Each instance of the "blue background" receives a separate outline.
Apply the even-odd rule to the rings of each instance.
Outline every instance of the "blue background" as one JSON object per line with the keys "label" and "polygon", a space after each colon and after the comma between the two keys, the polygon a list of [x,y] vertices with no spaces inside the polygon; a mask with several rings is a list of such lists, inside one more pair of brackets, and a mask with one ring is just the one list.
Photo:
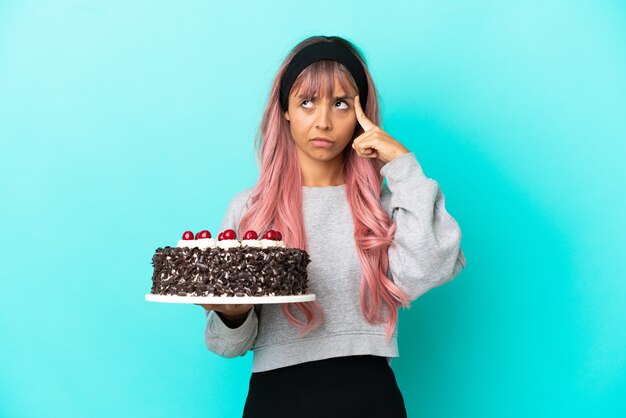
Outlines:
{"label": "blue background", "polygon": [[381,95],[384,129],[415,153],[428,176],[440,182],[448,210],[461,225],[468,267],[452,282],[425,295],[400,314],[400,358],[392,362],[411,417],[626,417],[626,283],[624,279],[626,108],[626,5],[620,1],[436,2],[319,1],[310,4],[287,1],[269,3],[184,1],[4,1],[0,3],[0,239],[2,300],[0,307],[0,417],[239,417],[246,396],[252,355],[227,360],[207,351],[203,341],[204,313],[199,306],[149,303],[143,300],[151,285],[151,256],[158,246],[173,245],[185,229],[217,231],[230,198],[240,189],[254,185],[258,172],[252,146],[273,76],[285,54],[302,38],[319,34],[346,36],[363,50]]}

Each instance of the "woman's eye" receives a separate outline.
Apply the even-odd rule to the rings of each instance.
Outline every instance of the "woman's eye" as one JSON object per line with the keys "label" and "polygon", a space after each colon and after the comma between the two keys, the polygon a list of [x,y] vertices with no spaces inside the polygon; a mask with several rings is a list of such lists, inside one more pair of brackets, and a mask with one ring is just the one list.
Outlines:
{"label": "woman's eye", "polygon": [[[342,104],[345,106],[343,107],[338,107],[339,109],[344,110],[348,109],[349,107],[347,103],[343,101],[338,101],[334,104]],[[310,106],[307,106],[306,103],[311,101],[310,99],[306,99],[301,102],[301,106],[305,107],[306,108],[310,108]]]}

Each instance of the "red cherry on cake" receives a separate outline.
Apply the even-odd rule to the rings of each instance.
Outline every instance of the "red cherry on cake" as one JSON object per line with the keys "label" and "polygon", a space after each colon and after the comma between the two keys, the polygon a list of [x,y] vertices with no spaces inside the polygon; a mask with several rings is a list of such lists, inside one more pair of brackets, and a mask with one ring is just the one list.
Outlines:
{"label": "red cherry on cake", "polygon": [[192,240],[194,239],[194,235],[192,231],[185,231],[183,234],[182,239],[185,240]]}
{"label": "red cherry on cake", "polygon": [[226,240],[232,240],[236,239],[236,234],[234,230],[232,229],[228,229],[223,232],[223,239]]}
{"label": "red cherry on cake", "polygon": [[210,233],[208,230],[203,230],[199,232],[198,232],[195,237],[196,241],[198,239],[204,239],[211,238],[211,234]]}
{"label": "red cherry on cake", "polygon": [[264,236],[264,239],[271,240],[276,240],[277,234],[276,236],[276,231],[270,229],[270,230],[267,231]]}
{"label": "red cherry on cake", "polygon": [[258,239],[258,234],[253,230],[249,230],[245,233],[244,238],[244,240],[253,240]]}
{"label": "red cherry on cake", "polygon": [[220,241],[224,239],[223,236],[223,232],[220,232],[218,236],[218,241]]}
{"label": "red cherry on cake", "polygon": [[282,239],[282,235],[281,232],[277,231],[275,231],[277,236],[276,240],[277,239],[279,241],[283,240]]}

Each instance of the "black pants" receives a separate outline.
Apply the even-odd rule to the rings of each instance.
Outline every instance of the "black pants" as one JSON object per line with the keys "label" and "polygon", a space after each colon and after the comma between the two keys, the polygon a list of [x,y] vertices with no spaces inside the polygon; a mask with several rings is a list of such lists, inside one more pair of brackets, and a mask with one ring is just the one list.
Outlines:
{"label": "black pants", "polygon": [[267,371],[252,373],[250,378],[249,389],[243,413],[243,418],[274,418],[289,417],[306,418],[310,417],[329,418],[339,417],[344,418],[356,417],[361,418],[407,418],[403,397],[396,382],[395,376],[385,357],[369,355],[352,356],[338,357],[309,362]]}

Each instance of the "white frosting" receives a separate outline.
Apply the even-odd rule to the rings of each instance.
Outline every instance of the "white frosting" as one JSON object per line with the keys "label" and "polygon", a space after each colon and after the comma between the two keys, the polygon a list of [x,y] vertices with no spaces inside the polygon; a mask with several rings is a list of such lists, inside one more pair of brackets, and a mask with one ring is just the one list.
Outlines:
{"label": "white frosting", "polygon": [[214,248],[219,248],[226,249],[247,246],[259,248],[266,248],[275,247],[286,248],[285,242],[283,241],[265,239],[257,240],[242,240],[241,242],[235,239],[233,240],[226,240],[216,241],[212,238],[202,238],[204,239],[192,240],[179,240],[176,247],[184,247],[193,248],[197,247],[201,249]]}
{"label": "white frosting", "polygon": [[216,243],[214,239],[210,238],[201,238],[203,239],[183,240],[179,240],[176,247],[184,247],[193,248],[197,247],[201,249],[216,248]]}
{"label": "white frosting", "polygon": [[204,238],[196,240],[197,244],[197,245],[200,249],[215,248],[216,248],[216,242],[214,239],[210,238]]}
{"label": "white frosting", "polygon": [[263,246],[260,240],[254,239],[250,240],[242,240],[242,246],[248,246],[262,248]]}
{"label": "white frosting", "polygon": [[193,248],[197,246],[196,244],[196,240],[179,240],[177,244],[178,249],[179,248],[184,247]]}
{"label": "white frosting", "polygon": [[234,239],[235,240],[223,240],[219,241],[219,239],[216,244],[218,248],[226,249],[230,248],[241,247],[242,245],[238,240]]}
{"label": "white frosting", "polygon": [[281,241],[265,239],[261,239],[260,242],[262,246],[262,248],[277,247],[286,248],[286,246],[285,242],[281,240]]}

